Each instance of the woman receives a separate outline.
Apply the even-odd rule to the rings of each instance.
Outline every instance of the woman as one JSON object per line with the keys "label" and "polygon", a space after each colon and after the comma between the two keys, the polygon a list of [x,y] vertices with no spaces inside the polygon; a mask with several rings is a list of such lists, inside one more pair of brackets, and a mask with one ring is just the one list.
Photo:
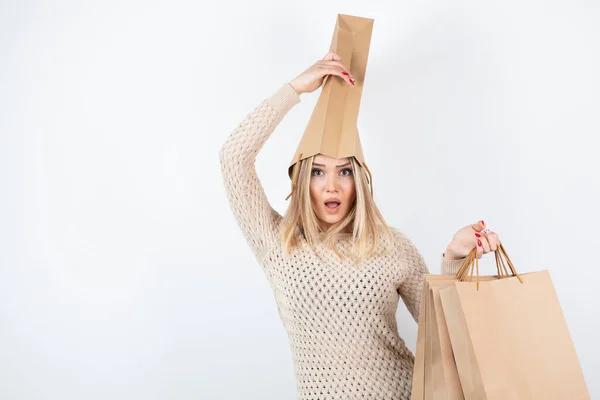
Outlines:
{"label": "woman", "polygon": [[[225,187],[232,211],[246,239],[271,285],[281,320],[288,333],[293,357],[299,399],[410,399],[414,357],[398,333],[396,322],[397,303],[400,297],[417,323],[424,275],[430,272],[416,247],[402,232],[386,224],[372,198],[366,173],[354,157],[335,159],[321,154],[301,160],[298,165],[296,189],[286,213],[282,216],[270,206],[255,170],[255,157],[287,112],[300,101],[300,95],[318,89],[327,75],[339,76],[349,85],[354,85],[354,79],[337,54],[331,52],[262,102],[234,130],[220,150],[220,160]],[[461,228],[454,236],[441,259],[441,274],[455,274],[463,260],[475,246],[479,256],[497,249],[498,237],[494,232],[484,231],[484,221]]]}

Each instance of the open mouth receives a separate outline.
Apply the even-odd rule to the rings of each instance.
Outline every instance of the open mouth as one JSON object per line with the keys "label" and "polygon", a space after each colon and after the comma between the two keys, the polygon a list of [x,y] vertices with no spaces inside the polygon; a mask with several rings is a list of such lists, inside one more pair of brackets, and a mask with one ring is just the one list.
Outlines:
{"label": "open mouth", "polygon": [[342,203],[334,201],[332,202],[326,202],[325,204],[326,208],[330,211],[334,211],[338,209]]}

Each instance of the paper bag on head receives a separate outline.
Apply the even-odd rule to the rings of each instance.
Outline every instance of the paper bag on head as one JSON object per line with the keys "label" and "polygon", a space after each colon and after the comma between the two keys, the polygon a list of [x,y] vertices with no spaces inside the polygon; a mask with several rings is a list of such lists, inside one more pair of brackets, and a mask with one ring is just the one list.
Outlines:
{"label": "paper bag on head", "polygon": [[355,85],[350,85],[341,77],[334,75],[327,75],[324,80],[321,93],[295,154],[288,169],[288,174],[292,180],[292,190],[286,200],[294,193],[299,169],[293,167],[302,160],[318,154],[325,155],[334,158],[342,158],[354,156],[361,166],[365,168],[369,176],[369,182],[372,196],[373,191],[371,174],[365,162],[358,133],[357,122],[360,103],[366,70],[374,19],[338,14],[330,50],[338,54],[341,58],[341,62],[349,69],[349,73],[355,78]]}

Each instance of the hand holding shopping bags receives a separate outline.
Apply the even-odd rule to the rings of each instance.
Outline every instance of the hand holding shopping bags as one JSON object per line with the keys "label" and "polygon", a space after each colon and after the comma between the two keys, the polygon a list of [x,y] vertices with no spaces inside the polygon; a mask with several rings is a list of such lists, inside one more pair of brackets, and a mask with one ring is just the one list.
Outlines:
{"label": "hand holding shopping bags", "polygon": [[457,231],[448,245],[444,253],[444,257],[449,260],[459,260],[465,258],[474,247],[477,252],[477,257],[480,258],[485,254],[497,250],[497,246],[500,240],[496,233],[487,228],[484,221],[480,220],[474,224],[467,225]]}
{"label": "hand holding shopping bags", "polygon": [[413,399],[486,399],[490,400],[529,399],[590,399],[576,352],[548,271],[518,274],[501,242],[495,252],[497,276],[480,276],[476,248],[468,255],[455,278],[427,275],[423,287],[416,356],[413,380]]}

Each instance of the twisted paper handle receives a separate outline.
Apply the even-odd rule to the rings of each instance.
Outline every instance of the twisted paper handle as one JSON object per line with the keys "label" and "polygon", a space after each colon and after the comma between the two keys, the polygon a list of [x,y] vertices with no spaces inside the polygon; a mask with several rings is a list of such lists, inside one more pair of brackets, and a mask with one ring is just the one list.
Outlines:
{"label": "twisted paper handle", "polygon": [[[477,290],[479,290],[479,267],[477,255],[477,248],[475,248],[466,256],[465,260],[457,272],[456,276],[459,281],[464,282],[468,280],[472,282],[473,271],[476,270],[477,284]],[[495,255],[498,278],[501,279],[509,276],[505,261],[507,262],[513,276],[517,277],[522,284],[523,282],[516,270],[501,242],[499,242],[498,245],[497,250],[494,251]]]}

